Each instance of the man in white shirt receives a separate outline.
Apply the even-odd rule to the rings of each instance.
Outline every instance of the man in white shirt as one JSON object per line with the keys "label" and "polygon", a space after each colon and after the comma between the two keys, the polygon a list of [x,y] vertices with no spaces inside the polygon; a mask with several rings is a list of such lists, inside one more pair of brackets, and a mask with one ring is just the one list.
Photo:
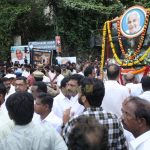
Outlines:
{"label": "man in white shirt", "polygon": [[50,150],[67,150],[67,147],[61,136],[52,128],[47,126],[48,125],[36,125],[30,121],[32,121],[32,119],[34,111],[34,101],[33,97],[30,93],[24,92],[16,92],[9,97],[6,103],[6,105],[8,112],[9,116],[15,123],[14,129],[13,130],[6,138],[2,139],[0,139],[0,150]]}
{"label": "man in white shirt", "polygon": [[131,97],[133,96],[129,97],[123,102],[122,107],[122,120],[124,128],[128,130],[134,135],[135,139],[130,142],[129,145],[129,150],[149,150],[150,146],[150,102],[147,101],[138,97]]}
{"label": "man in white shirt", "polygon": [[108,81],[105,81],[105,95],[103,99],[102,106],[105,111],[114,113],[115,114],[120,118],[121,116],[121,109],[122,103],[126,97],[127,98],[129,96],[129,92],[128,88],[118,83],[120,71],[120,67],[115,64],[111,64],[107,67],[107,71]]}
{"label": "man in white shirt", "polygon": [[64,77],[61,73],[61,68],[58,66],[56,66],[55,69],[56,79],[56,83],[59,88],[61,83],[61,82]]}
{"label": "man in white shirt", "polygon": [[[51,111],[53,103],[53,99],[49,94],[45,93],[40,93],[37,97],[35,101],[34,107],[34,111],[38,114],[39,114],[39,117],[36,121],[37,123],[46,124],[50,126],[53,126],[60,134],[61,132],[61,127],[63,123],[62,124],[62,119],[57,116]],[[34,122],[34,117],[33,120]]]}
{"label": "man in white shirt", "polygon": [[6,78],[10,76],[7,76],[2,79],[3,83],[6,88],[5,100],[1,107],[1,108],[4,112],[5,110],[7,114],[7,110],[5,104],[5,103],[7,99],[11,94],[15,93],[15,88],[11,83],[10,78]]}
{"label": "man in white shirt", "polygon": [[0,84],[0,139],[2,139],[6,137],[12,130],[14,125],[13,123],[8,116],[8,114],[4,111],[1,109],[1,105],[3,104],[5,100],[6,88],[3,84]]}
{"label": "man in white shirt", "polygon": [[83,106],[79,104],[78,99],[78,89],[80,85],[80,81],[83,77],[84,76],[77,74],[75,74],[69,77],[64,78],[61,83],[61,87],[60,85],[61,90],[60,94],[55,97],[54,100],[52,111],[59,117],[61,118],[63,117],[63,113],[64,113],[66,109],[71,109],[70,112],[71,110],[71,115],[78,115],[82,113],[84,109],[84,107]]}
{"label": "man in white shirt", "polygon": [[26,64],[24,65],[25,69],[22,73],[22,76],[26,77],[27,79],[30,74],[31,66]]}
{"label": "man in white shirt", "polygon": [[143,91],[144,91],[139,97],[143,99],[148,100],[150,103],[150,76],[145,76],[141,79],[142,87]]}
{"label": "man in white shirt", "polygon": [[137,82],[137,80],[134,74],[133,74],[129,72],[129,74],[128,72],[125,76],[125,84],[127,85],[125,85],[128,89],[129,87],[130,95],[133,96],[139,96],[142,92],[143,91],[142,88],[142,84]]}

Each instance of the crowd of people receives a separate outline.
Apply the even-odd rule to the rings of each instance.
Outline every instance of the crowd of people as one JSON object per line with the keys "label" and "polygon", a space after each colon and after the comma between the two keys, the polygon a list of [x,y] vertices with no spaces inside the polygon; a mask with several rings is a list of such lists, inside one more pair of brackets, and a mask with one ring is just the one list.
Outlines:
{"label": "crowd of people", "polygon": [[150,145],[150,76],[146,75],[139,81],[135,75],[129,72],[123,76],[123,85],[119,81],[121,68],[115,64],[107,64],[106,71],[103,80],[100,77],[99,62],[97,61],[92,62],[86,61],[81,63],[77,63],[64,62],[60,65],[45,66],[40,64],[33,66],[29,64],[22,65],[16,64],[12,64],[4,66],[4,64],[0,64],[0,150],[72,150],[148,150]]}

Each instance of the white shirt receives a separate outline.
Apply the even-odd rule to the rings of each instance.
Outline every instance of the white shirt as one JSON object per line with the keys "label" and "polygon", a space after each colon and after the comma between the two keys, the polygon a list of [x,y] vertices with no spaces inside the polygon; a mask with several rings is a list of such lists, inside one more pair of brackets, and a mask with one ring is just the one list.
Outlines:
{"label": "white shirt", "polygon": [[150,148],[150,130],[146,132],[141,135],[134,140],[130,142],[129,149],[130,150],[149,150]]}
{"label": "white shirt", "polygon": [[13,130],[6,138],[2,140],[0,138],[0,150],[67,150],[67,147],[62,138],[57,131],[54,130],[56,129],[51,128],[46,125],[35,125],[35,124],[31,122],[31,123],[22,126],[16,125],[15,126]]}
{"label": "white shirt", "polygon": [[61,83],[62,79],[63,81],[64,76],[61,74],[58,76],[57,77],[56,81],[57,79],[57,86],[60,87]]}
{"label": "white shirt", "polygon": [[77,73],[83,76],[84,76],[84,73],[81,71],[82,72],[79,72]]}
{"label": "white shirt", "polygon": [[[39,117],[35,119],[37,120],[34,120],[34,117],[33,120],[34,121],[36,122],[34,123],[47,124],[49,126],[53,126],[53,128],[55,128],[60,134],[61,132],[61,127],[63,123],[62,119],[57,116],[52,112],[50,112],[46,118],[42,120],[41,119],[39,115],[37,116]],[[36,115],[33,116],[36,116],[37,117]]]}
{"label": "white shirt", "polygon": [[22,77],[23,76],[27,78],[28,78],[28,77],[30,74],[30,72],[26,71],[25,69],[22,73]]}
{"label": "white shirt", "polygon": [[146,100],[150,102],[150,91],[146,91],[142,93],[139,97]]}
{"label": "white shirt", "polygon": [[132,83],[128,83],[127,82],[126,87],[130,89],[130,95],[133,96],[138,96],[142,93],[143,89],[142,91],[142,87],[141,83],[136,84]]}
{"label": "white shirt", "polygon": [[112,112],[112,113],[117,115],[120,119],[122,112],[121,114],[121,109],[123,101],[129,96],[129,92],[128,88],[124,86],[119,84],[117,81],[113,80],[107,80],[109,81],[105,81],[105,95],[102,102],[102,106],[104,110],[108,112]]}
{"label": "white shirt", "polygon": [[50,83],[50,81],[49,77],[48,77],[44,75],[43,78],[43,80],[42,81],[46,83]]}
{"label": "white shirt", "polygon": [[20,63],[18,64],[25,64],[25,63],[24,59],[18,60],[17,58],[13,58],[12,61],[13,63],[18,62]]}
{"label": "white shirt", "polygon": [[68,99],[68,98],[64,96],[62,92],[60,92],[60,94],[55,97],[54,100],[52,110],[58,117],[62,118],[63,116],[64,111],[69,108],[71,107],[71,115],[79,115],[83,112],[84,108],[83,106],[78,103],[78,95],[74,96],[76,97],[71,97],[71,99]]}
{"label": "white shirt", "polygon": [[2,139],[6,137],[12,130],[14,126],[14,125],[13,121],[11,121],[7,113],[3,111],[0,109],[0,139]]}

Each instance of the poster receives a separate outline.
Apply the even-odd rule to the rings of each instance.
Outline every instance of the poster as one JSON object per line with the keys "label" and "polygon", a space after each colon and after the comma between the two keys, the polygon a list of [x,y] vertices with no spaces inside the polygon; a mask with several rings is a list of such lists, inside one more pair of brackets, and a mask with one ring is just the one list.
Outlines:
{"label": "poster", "polygon": [[30,52],[28,46],[24,45],[26,46],[11,46],[11,59],[14,64],[30,64]]}
{"label": "poster", "polygon": [[50,64],[50,61],[51,51],[47,50],[33,49],[33,60],[34,64],[42,64],[46,65]]}

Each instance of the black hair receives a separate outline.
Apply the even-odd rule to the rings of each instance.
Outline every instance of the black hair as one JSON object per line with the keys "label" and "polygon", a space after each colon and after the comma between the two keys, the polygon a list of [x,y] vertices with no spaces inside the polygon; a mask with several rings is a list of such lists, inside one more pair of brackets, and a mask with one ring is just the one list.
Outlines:
{"label": "black hair", "polygon": [[102,103],[103,98],[105,93],[105,90],[103,81],[99,80],[101,79],[91,78],[85,77],[81,82],[81,91],[82,95],[84,95],[88,101],[91,106],[96,107],[100,107]]}
{"label": "black hair", "polygon": [[39,94],[38,97],[39,98],[41,103],[44,104],[48,104],[50,111],[53,105],[53,97],[50,95],[46,93],[43,93],[43,92]]}
{"label": "black hair", "polygon": [[2,83],[0,83],[0,94],[4,95],[3,96],[4,98],[7,91],[5,85]]}
{"label": "black hair", "polygon": [[59,66],[55,66],[54,69],[57,73],[61,74],[61,68]]}
{"label": "black hair", "polygon": [[89,66],[85,68],[87,69],[84,70],[84,76],[87,77],[92,74],[92,73],[94,69],[94,67],[93,66]]}
{"label": "black hair", "polygon": [[143,91],[147,91],[150,90],[150,77],[148,76],[144,76],[144,78],[143,76],[141,80],[142,86]]}
{"label": "black hair", "polygon": [[34,99],[32,95],[33,94],[31,94],[27,92],[17,92],[9,96],[6,102],[6,107],[8,111],[8,113],[11,119],[13,119],[16,125],[25,125],[31,122],[32,118],[33,118],[34,108]]}
{"label": "black hair", "polygon": [[109,64],[107,67],[107,75],[108,79],[112,80],[116,80],[116,79],[119,75],[120,71],[120,67],[118,65],[114,64]]}
{"label": "black hair", "polygon": [[70,77],[64,77],[61,82],[60,88],[66,87],[68,80],[69,82]]}
{"label": "black hair", "polygon": [[41,81],[36,81],[38,82],[35,82],[33,86],[37,86],[37,90],[40,92],[48,93],[47,92],[47,87],[46,83],[45,83]]}
{"label": "black hair", "polygon": [[69,139],[68,144],[69,150],[106,150],[107,148],[107,131],[94,117],[90,117],[83,115],[79,117],[78,117],[72,130],[70,134],[69,135]]}
{"label": "black hair", "polygon": [[77,82],[80,87],[80,84],[81,80],[85,77],[79,74],[74,74],[70,76],[69,79],[69,80],[73,80],[77,81]]}
{"label": "black hair", "polygon": [[5,77],[3,77],[2,80],[2,82],[5,82],[11,80],[9,78]]}
{"label": "black hair", "polygon": [[17,77],[16,80],[22,80],[26,85],[27,81],[27,78],[23,76],[19,77]]}

